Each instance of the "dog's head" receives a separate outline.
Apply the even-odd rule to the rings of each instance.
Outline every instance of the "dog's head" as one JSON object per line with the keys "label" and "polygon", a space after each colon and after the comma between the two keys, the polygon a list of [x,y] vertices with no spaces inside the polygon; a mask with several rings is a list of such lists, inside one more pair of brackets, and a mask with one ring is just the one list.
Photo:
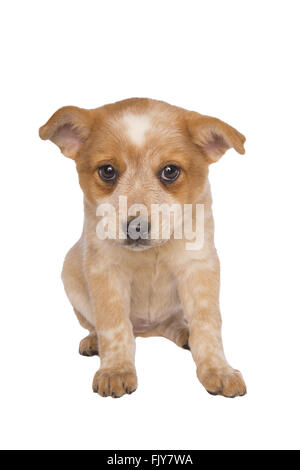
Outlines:
{"label": "dog's head", "polygon": [[[209,164],[218,160],[230,147],[243,155],[245,138],[242,134],[221,120],[185,110],[162,102],[149,99],[130,99],[91,110],[87,110],[71,106],[64,107],[58,110],[40,130],[40,137],[45,140],[49,139],[59,147],[64,155],[76,161],[80,184],[88,203],[94,207],[95,213],[99,204],[111,205],[117,217],[117,229],[114,235],[119,242],[132,249],[143,249],[162,244],[166,239],[162,234],[163,216],[154,230],[152,214],[154,206],[170,207],[174,205],[181,207],[185,204],[193,204],[198,200],[206,185]],[[120,206],[123,202],[127,207],[127,213],[120,216]],[[172,236],[175,221],[169,229]],[[103,215],[100,210],[97,215]]]}

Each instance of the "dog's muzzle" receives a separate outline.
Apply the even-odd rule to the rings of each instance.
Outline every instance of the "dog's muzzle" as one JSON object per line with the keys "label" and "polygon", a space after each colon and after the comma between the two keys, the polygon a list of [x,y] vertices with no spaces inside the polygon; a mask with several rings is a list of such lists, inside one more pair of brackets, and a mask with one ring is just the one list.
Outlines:
{"label": "dog's muzzle", "polygon": [[151,224],[147,220],[143,219],[139,216],[134,218],[128,219],[123,225],[123,229],[126,236],[125,245],[135,247],[149,245],[149,241],[151,228]]}

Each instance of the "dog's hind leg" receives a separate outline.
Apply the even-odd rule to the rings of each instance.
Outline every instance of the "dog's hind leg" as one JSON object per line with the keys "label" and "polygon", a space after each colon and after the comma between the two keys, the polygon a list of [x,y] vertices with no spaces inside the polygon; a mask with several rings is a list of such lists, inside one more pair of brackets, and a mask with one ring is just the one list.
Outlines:
{"label": "dog's hind leg", "polygon": [[143,333],[136,333],[136,336],[148,337],[153,336],[159,336],[164,337],[172,341],[180,347],[186,349],[190,349],[188,344],[189,334],[189,329],[187,323],[182,315],[178,314],[171,317],[163,322],[154,329]]}
{"label": "dog's hind leg", "polygon": [[74,308],[74,311],[78,319],[81,326],[86,329],[89,330],[90,334],[81,340],[79,347],[79,353],[84,356],[91,356],[98,355],[98,344],[96,332],[93,326]]}
{"label": "dog's hind leg", "polygon": [[[92,321],[92,313],[85,278],[82,272],[81,265],[81,248],[82,242],[81,240],[75,244],[67,254],[65,260],[62,273],[62,278],[66,292],[81,326],[86,329],[91,333],[80,342],[79,351],[80,354],[86,356],[98,355],[98,348],[96,332],[90,321]],[[84,312],[84,316],[80,313],[80,312]]]}

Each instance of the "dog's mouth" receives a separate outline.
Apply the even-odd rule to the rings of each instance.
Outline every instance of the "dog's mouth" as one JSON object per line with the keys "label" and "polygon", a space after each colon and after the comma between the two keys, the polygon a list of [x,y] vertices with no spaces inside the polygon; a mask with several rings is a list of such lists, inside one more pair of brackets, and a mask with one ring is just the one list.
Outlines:
{"label": "dog's mouth", "polygon": [[160,246],[166,243],[169,240],[157,240],[153,241],[148,239],[142,239],[132,240],[128,239],[124,241],[123,245],[126,249],[134,251],[143,251]]}
{"label": "dog's mouth", "polygon": [[145,239],[139,239],[135,240],[127,239],[124,242],[124,247],[130,250],[135,251],[141,251],[149,249],[153,247],[153,246],[149,240]]}
{"label": "dog's mouth", "polygon": [[138,251],[150,250],[148,249],[151,248],[153,246],[148,243],[143,243],[135,241],[136,242],[131,243],[125,242],[124,245],[127,250]]}

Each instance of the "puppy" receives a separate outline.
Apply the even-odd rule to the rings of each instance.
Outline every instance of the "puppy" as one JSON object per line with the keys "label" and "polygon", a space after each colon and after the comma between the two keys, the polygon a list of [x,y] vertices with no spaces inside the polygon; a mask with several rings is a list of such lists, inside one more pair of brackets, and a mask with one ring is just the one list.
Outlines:
{"label": "puppy", "polygon": [[[208,175],[209,164],[217,161],[230,147],[243,155],[245,137],[232,127],[218,119],[182,109],[160,101],[133,98],[91,110],[70,106],[59,109],[40,130],[40,138],[54,142],[65,156],[75,160],[80,184],[84,194],[84,226],[81,238],[67,254],[63,267],[62,278],[66,292],[81,325],[89,331],[89,335],[80,342],[79,353],[86,356],[100,354],[101,366],[93,379],[93,390],[102,396],[118,397],[134,392],[138,386],[135,365],[135,336],[162,336],[191,351],[200,381],[209,393],[229,397],[243,396],[247,391],[241,374],[227,363],[222,346],[219,304],[219,262],[214,243],[212,205]],[[158,207],[182,209],[181,217],[170,217],[169,223],[161,210],[155,227],[151,212]],[[108,219],[103,208],[110,208],[115,218],[110,231],[105,231],[103,221]],[[190,223],[192,230],[178,233],[186,221]],[[120,215],[124,200],[130,210]],[[189,220],[184,212],[185,207],[190,209]],[[161,233],[169,226],[169,235]],[[200,224],[197,215],[202,214]]]}

